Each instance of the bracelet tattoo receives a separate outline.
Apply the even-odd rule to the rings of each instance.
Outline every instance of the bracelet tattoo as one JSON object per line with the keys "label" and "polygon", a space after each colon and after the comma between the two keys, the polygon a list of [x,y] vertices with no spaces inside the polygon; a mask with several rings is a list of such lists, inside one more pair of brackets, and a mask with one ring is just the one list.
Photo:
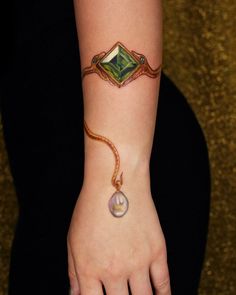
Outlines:
{"label": "bracelet tattoo", "polygon": [[89,74],[95,73],[99,75],[103,80],[107,81],[111,84],[116,86],[120,88],[121,87],[126,85],[137,78],[141,75],[147,75],[148,77],[155,78],[160,76],[161,69],[161,65],[156,69],[152,69],[149,64],[146,57],[142,54],[138,53],[133,50],[129,51],[122,43],[118,41],[107,53],[104,51],[98,54],[93,57],[90,66],[86,67],[82,70],[82,79]]}
{"label": "bracelet tattoo", "polygon": [[[137,78],[141,75],[146,75],[151,78],[157,78],[161,72],[161,65],[156,69],[151,68],[145,56],[132,50],[130,51],[119,41],[107,52],[102,52],[94,56],[89,67],[85,67],[82,72],[82,79],[88,74],[96,73],[104,80],[109,82],[112,85],[119,87],[119,88],[126,85]],[[91,138],[106,143],[111,149],[115,157],[115,167],[111,181],[112,185],[116,188],[116,190],[109,199],[108,206],[111,213],[114,217],[121,217],[125,215],[129,207],[129,202],[125,194],[120,189],[123,183],[123,171],[120,175],[120,179],[116,180],[120,165],[120,158],[117,150],[114,144],[107,138],[101,135],[96,134],[90,130],[85,120],[84,121],[84,128],[87,135]]]}

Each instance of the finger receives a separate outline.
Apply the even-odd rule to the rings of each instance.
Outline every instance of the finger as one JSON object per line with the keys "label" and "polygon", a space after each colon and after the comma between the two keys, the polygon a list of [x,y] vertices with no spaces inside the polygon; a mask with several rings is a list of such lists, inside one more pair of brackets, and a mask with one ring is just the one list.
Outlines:
{"label": "finger", "polygon": [[129,294],[128,289],[128,283],[126,279],[116,279],[118,280],[111,279],[111,280],[103,282],[106,293],[106,295],[127,295]]}
{"label": "finger", "polygon": [[145,270],[141,270],[131,275],[129,279],[129,283],[132,295],[141,295],[145,294],[146,295],[153,295],[152,290],[149,273],[149,269],[143,269]]}
{"label": "finger", "polygon": [[171,295],[171,291],[169,274],[168,267],[166,260],[162,260],[164,261],[156,261],[151,264],[150,269],[151,279],[157,295]]}
{"label": "finger", "polygon": [[102,284],[100,281],[100,280],[90,277],[86,277],[81,275],[79,276],[79,280],[80,290],[81,294],[86,295],[103,295]]}
{"label": "finger", "polygon": [[70,294],[73,295],[79,295],[80,293],[79,283],[76,274],[74,264],[74,262],[71,251],[69,246],[67,247],[68,251],[68,272],[70,283]]}

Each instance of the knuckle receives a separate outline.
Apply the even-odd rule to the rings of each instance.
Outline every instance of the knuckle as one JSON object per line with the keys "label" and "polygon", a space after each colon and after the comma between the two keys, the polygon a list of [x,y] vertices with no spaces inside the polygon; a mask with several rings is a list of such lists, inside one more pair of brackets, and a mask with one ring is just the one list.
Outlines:
{"label": "knuckle", "polygon": [[142,271],[148,267],[151,261],[150,260],[150,255],[145,256],[147,257],[142,257],[142,259],[140,259],[136,260],[134,264],[133,265],[133,269],[132,267],[131,271]]}
{"label": "knuckle", "polygon": [[154,260],[158,260],[165,261],[167,258],[167,251],[165,243],[161,243],[163,244],[159,247],[153,250],[153,256]]}
{"label": "knuckle", "polygon": [[156,285],[155,287],[159,290],[167,289],[167,286],[168,288],[170,284],[170,280],[169,276],[164,279],[160,281],[158,281],[157,280]]}
{"label": "knuckle", "polygon": [[110,262],[109,264],[105,266],[103,272],[104,272],[104,276],[110,279],[114,279],[115,280],[121,278],[124,274],[124,268],[121,264],[113,262]]}
{"label": "knuckle", "polygon": [[107,274],[110,278],[117,279],[121,277],[122,276],[122,272],[121,268],[117,267],[114,267],[106,270]]}
{"label": "knuckle", "polygon": [[75,273],[70,270],[68,270],[68,276],[70,281],[72,281],[76,279],[76,277]]}
{"label": "knuckle", "polygon": [[84,277],[91,277],[93,274],[92,268],[87,264],[81,263],[83,264],[79,263],[77,265],[77,270],[80,275]]}
{"label": "knuckle", "polygon": [[[140,248],[140,245],[136,245],[132,247],[133,248],[129,250],[129,255],[127,261],[126,259],[127,265],[126,270],[132,272],[141,270],[146,269],[152,260],[153,254],[153,249],[151,244],[147,243],[141,246]],[[142,259],[139,258],[142,257]]]}

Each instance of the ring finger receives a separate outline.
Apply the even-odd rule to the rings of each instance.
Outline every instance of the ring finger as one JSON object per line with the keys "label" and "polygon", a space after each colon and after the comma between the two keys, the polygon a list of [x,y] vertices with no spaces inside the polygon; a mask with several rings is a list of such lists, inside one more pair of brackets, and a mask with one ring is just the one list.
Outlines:
{"label": "ring finger", "polygon": [[149,274],[149,269],[146,269],[136,272],[130,276],[129,280],[129,284],[131,289],[132,295],[144,295],[142,294],[148,295],[152,295],[152,289]]}

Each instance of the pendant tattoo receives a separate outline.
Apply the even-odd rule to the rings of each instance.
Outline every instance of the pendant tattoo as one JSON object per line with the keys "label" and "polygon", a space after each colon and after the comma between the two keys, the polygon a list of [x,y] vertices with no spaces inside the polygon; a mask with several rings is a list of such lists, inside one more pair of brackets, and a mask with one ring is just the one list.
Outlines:
{"label": "pendant tattoo", "polygon": [[119,88],[126,85],[137,78],[141,75],[146,75],[151,78],[155,78],[160,76],[161,70],[161,64],[157,69],[152,69],[148,62],[146,57],[142,54],[138,53],[133,50],[129,50],[119,41],[114,44],[114,46],[107,52],[104,51],[100,53],[95,55],[92,59],[90,66],[86,67],[82,70],[82,79],[88,74],[95,73],[99,75],[103,80],[108,81],[112,85],[119,87]]}
{"label": "pendant tattoo", "polygon": [[120,175],[120,179],[116,179],[120,166],[120,158],[117,150],[114,144],[107,138],[101,135],[96,134],[90,130],[85,120],[84,121],[84,128],[87,135],[91,138],[106,143],[111,149],[115,157],[115,167],[111,181],[112,185],[116,188],[116,190],[110,198],[108,203],[108,207],[111,213],[114,217],[121,217],[125,215],[129,207],[129,202],[127,198],[123,192],[120,189],[123,183],[123,171]]}

